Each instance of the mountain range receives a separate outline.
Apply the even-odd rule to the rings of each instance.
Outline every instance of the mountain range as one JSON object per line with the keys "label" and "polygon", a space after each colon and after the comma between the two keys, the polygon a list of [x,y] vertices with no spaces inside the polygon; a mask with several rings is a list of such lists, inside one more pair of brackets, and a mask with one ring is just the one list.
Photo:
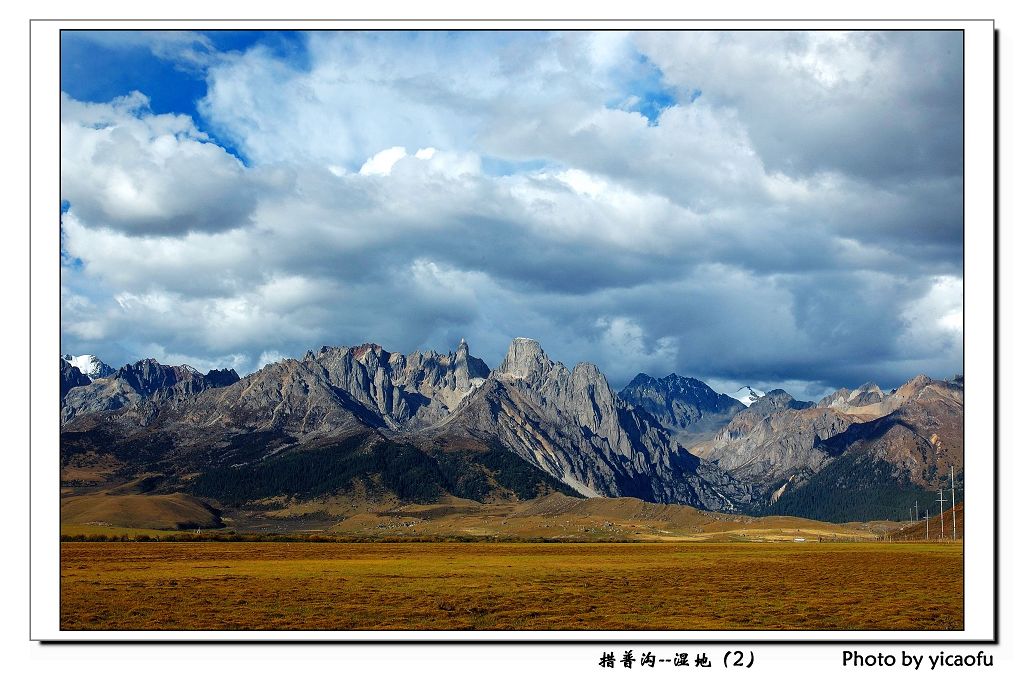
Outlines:
{"label": "mountain range", "polygon": [[358,499],[362,502],[470,500],[484,502],[526,500],[554,492],[581,497],[629,497],[725,512],[786,513],[833,521],[881,519],[934,489],[951,465],[963,470],[963,383],[918,377],[887,394],[875,385],[839,391],[815,403],[798,401],[780,389],[763,394],[744,387],[743,401],[716,392],[700,380],[671,375],[658,379],[641,373],[617,394],[596,365],[582,362],[571,369],[549,357],[535,339],[515,338],[496,370],[472,355],[464,339],[453,352],[394,353],[372,343],[351,347],[322,347],[297,359],[283,359],[242,378],[230,369],[202,373],[188,366],[165,366],[149,358],[94,377],[79,369],[103,363],[61,360],[61,483],[68,489],[119,489],[121,493],[186,494],[250,512],[278,511],[332,498]]}

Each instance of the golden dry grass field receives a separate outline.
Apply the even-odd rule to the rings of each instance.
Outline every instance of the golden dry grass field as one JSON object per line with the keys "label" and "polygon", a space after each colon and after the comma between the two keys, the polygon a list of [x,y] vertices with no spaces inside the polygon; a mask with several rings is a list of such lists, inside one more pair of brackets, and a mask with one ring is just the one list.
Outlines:
{"label": "golden dry grass field", "polygon": [[61,627],[66,630],[244,629],[385,630],[957,630],[963,627],[962,543],[787,543],[562,544],[418,543],[61,543]]}

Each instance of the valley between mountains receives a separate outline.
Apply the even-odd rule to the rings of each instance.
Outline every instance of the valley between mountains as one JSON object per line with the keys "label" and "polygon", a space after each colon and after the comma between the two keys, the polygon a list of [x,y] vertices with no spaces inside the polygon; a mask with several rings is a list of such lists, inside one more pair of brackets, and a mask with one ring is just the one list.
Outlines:
{"label": "valley between mountains", "polygon": [[229,368],[202,373],[188,366],[165,366],[149,358],[114,370],[93,356],[61,356],[60,386],[62,522],[66,532],[96,532],[105,527],[165,530],[216,528],[266,532],[325,531],[350,535],[588,540],[800,540],[869,538],[892,530],[912,506],[927,507],[955,470],[959,503],[963,486],[963,377],[943,381],[918,375],[888,392],[873,384],[837,391],[815,403],[799,401],[781,390],[720,395],[700,380],[672,375],[661,378],[640,374],[617,393],[597,366],[585,362],[570,368],[549,357],[535,339],[515,338],[499,367],[491,369],[462,342],[451,352],[394,353],[375,344],[321,348],[298,359],[284,359],[242,378]]}

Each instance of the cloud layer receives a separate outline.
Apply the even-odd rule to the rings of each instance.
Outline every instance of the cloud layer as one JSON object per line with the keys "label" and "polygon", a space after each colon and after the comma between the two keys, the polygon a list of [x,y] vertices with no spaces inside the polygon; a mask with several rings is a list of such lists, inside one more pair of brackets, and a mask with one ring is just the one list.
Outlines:
{"label": "cloud layer", "polygon": [[962,370],[962,47],[960,33],[436,33],[339,33],[305,34],[302,55],[285,56],[258,43],[243,51],[218,53],[200,36],[154,38],[153,53],[180,60],[207,82],[198,117],[152,113],[144,89],[107,102],[62,101],[62,341],[66,351],[95,353],[114,364],[149,355],[206,367],[230,365],[244,372],[315,346],[374,340],[394,350],[449,349],[464,335],[477,355],[496,365],[512,336],[536,336],[553,356],[567,363],[594,361],[619,385],[638,373],[694,375],[725,389],[747,383],[766,388],[784,384],[802,397],[871,380],[890,387],[919,372],[941,376]]}

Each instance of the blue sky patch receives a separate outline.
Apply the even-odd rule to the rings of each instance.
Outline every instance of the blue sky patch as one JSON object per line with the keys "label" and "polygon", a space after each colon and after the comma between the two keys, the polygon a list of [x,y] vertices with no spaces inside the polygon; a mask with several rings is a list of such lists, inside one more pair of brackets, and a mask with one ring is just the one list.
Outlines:
{"label": "blue sky patch", "polygon": [[258,44],[274,56],[301,68],[309,65],[304,32],[233,31],[208,31],[195,33],[196,39],[192,44],[168,45],[162,42],[163,33],[154,31],[80,31],[66,30],[61,32],[61,90],[78,101],[104,103],[138,90],[149,98],[151,111],[156,114],[188,114],[213,141],[244,162],[242,154],[226,140],[219,138],[204,122],[196,104],[207,94],[205,65],[222,53],[243,52]]}
{"label": "blue sky patch", "polygon": [[621,79],[621,99],[610,104],[614,108],[641,113],[647,119],[649,125],[655,126],[664,110],[677,104],[678,100],[672,90],[664,83],[662,71],[644,55],[636,52],[628,68],[618,75]]}
{"label": "blue sky patch", "polygon": [[197,117],[195,103],[206,94],[206,82],[200,74],[186,72],[170,61],[156,56],[149,48],[140,44],[117,47],[96,42],[85,32],[61,31],[61,90],[77,100],[88,102],[107,102],[137,90],[148,96],[153,113],[184,113]]}

